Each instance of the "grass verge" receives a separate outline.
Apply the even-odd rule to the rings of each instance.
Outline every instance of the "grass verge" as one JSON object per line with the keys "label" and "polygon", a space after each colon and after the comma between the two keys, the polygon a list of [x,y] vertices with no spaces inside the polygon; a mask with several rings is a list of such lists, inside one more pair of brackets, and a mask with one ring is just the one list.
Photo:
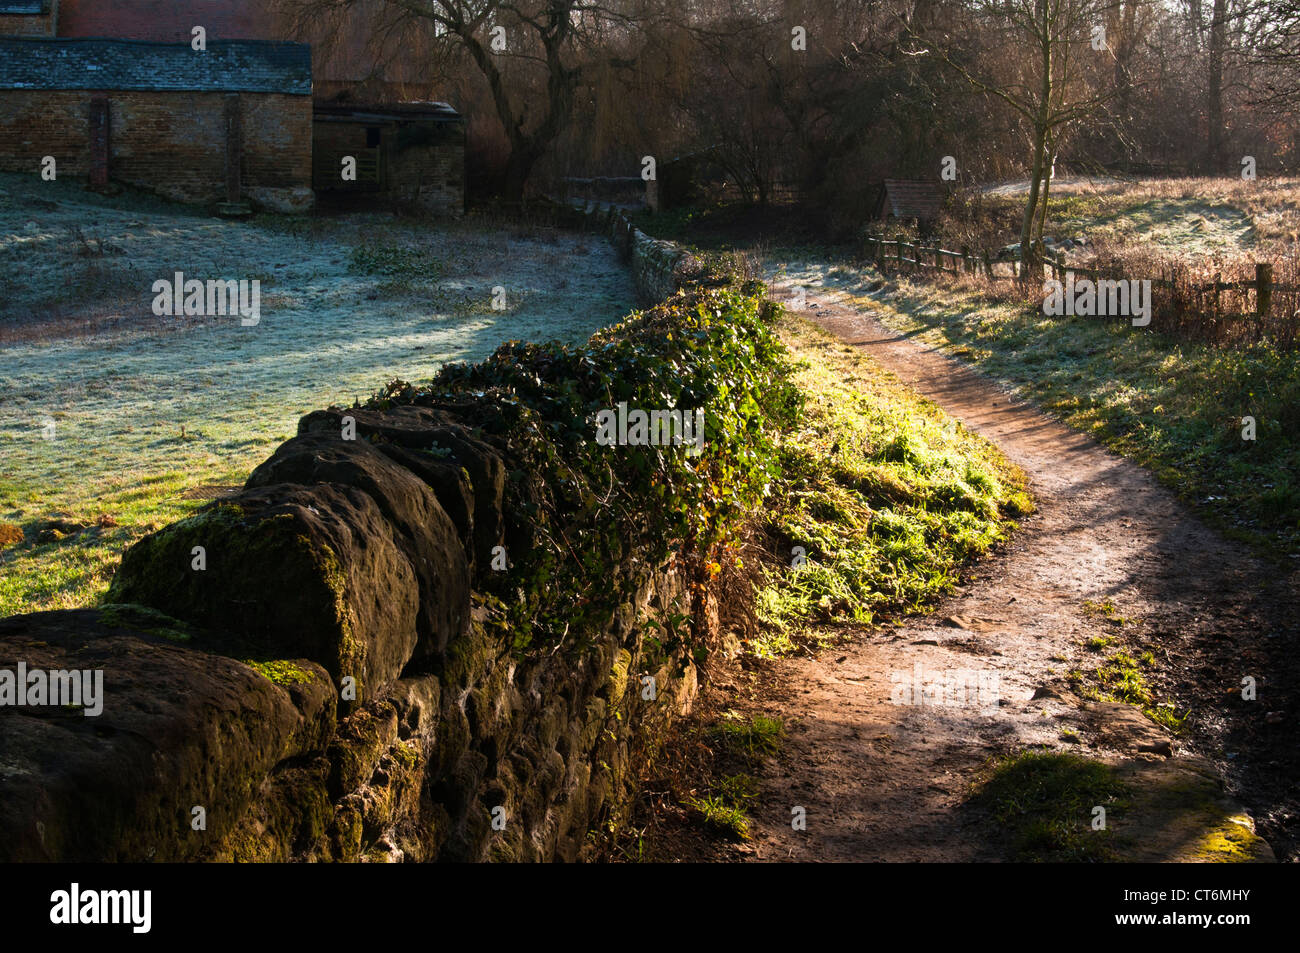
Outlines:
{"label": "grass verge", "polygon": [[802,319],[787,314],[778,331],[797,366],[793,380],[805,397],[802,421],[784,435],[781,447],[781,480],[763,521],[769,555],[757,596],[758,617],[764,624],[748,648],[761,658],[786,654],[803,640],[825,638],[824,626],[845,622],[869,625],[882,615],[920,610],[954,587],[963,566],[1005,540],[1016,525],[1014,520],[1033,511],[1022,473],[986,441],[966,429],[852,347]]}

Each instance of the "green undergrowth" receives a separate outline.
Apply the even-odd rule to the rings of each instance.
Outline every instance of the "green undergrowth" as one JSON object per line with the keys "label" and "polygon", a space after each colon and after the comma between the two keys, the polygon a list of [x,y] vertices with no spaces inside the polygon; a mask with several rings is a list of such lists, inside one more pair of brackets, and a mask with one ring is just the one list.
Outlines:
{"label": "green undergrowth", "polygon": [[421,250],[391,242],[383,243],[366,242],[353,247],[349,261],[349,270],[355,274],[391,278],[410,277],[437,278],[442,270],[441,263]]}
{"label": "green undergrowth", "polygon": [[1137,707],[1155,722],[1176,733],[1184,729],[1189,712],[1180,715],[1173,703],[1162,699],[1151,683],[1157,672],[1157,658],[1154,650],[1142,646],[1139,638],[1128,629],[1142,620],[1123,615],[1112,600],[1082,600],[1084,614],[1113,626],[1114,633],[1087,637],[1081,643],[1097,659],[1096,663],[1067,671],[1066,677],[1072,689],[1083,697],[1096,701],[1125,703]]}
{"label": "green undergrowth", "polygon": [[1116,860],[1110,829],[1093,829],[1098,806],[1108,813],[1123,811],[1129,793],[1110,765],[1070,754],[1023,752],[992,763],[974,791],[973,803],[986,811],[1005,829],[1018,860],[1067,862]]}
{"label": "green undergrowth", "polygon": [[718,782],[712,792],[687,799],[686,805],[696,811],[704,825],[715,832],[734,840],[742,841],[750,839],[751,823],[748,807],[758,794],[758,784],[749,774],[724,775]]}
{"label": "green undergrowth", "polygon": [[724,764],[732,767],[734,774],[722,769],[711,779],[702,793],[686,798],[685,805],[696,812],[705,827],[730,839],[744,841],[750,838],[751,820],[748,812],[759,794],[759,783],[750,772],[760,769],[765,760],[779,753],[785,738],[785,725],[782,719],[763,715],[744,717],[734,711],[727,710],[707,731],[706,736],[711,747],[716,749]]}
{"label": "green undergrowth", "polygon": [[[888,325],[945,349],[1015,387],[1020,394],[1151,471],[1212,525],[1270,558],[1300,558],[1300,354],[1262,343],[1231,350],[1180,340],[1145,329],[1087,318],[1059,319],[1008,304],[992,304],[976,293],[908,284],[888,301],[872,299],[870,305]],[[1246,416],[1255,419],[1254,439],[1244,439]]]}
{"label": "green undergrowth", "polygon": [[732,754],[754,764],[764,757],[776,754],[780,750],[785,734],[785,724],[780,718],[758,715],[746,719],[729,710],[711,729],[711,736]]}
{"label": "green undergrowth", "polygon": [[765,568],[758,594],[758,610],[765,629],[749,647],[760,656],[779,655],[813,636],[821,624],[835,622],[873,623],[881,616],[920,610],[954,587],[963,566],[1008,538],[1016,519],[1032,511],[1023,474],[986,441],[972,433],[854,349],[803,320],[787,314],[780,327],[781,338],[798,364],[793,380],[805,397],[801,420],[782,435],[779,450],[782,475],[765,513],[766,534],[777,559]]}

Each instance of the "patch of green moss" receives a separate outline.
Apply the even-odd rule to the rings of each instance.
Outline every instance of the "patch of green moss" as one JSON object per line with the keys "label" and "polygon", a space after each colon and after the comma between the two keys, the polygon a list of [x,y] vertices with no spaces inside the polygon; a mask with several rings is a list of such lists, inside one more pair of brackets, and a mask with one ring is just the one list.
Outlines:
{"label": "patch of green moss", "polygon": [[1190,761],[1129,762],[1116,768],[1133,795],[1117,830],[1117,846],[1126,861],[1223,863],[1268,862],[1275,860],[1267,844],[1255,833],[1251,819],[1223,795],[1222,786],[1212,766],[1194,759]]}
{"label": "patch of green moss", "polygon": [[311,542],[304,537],[300,537],[301,544],[311,552],[321,578],[333,598],[332,612],[341,629],[339,652],[340,677],[351,676],[356,680],[357,700],[365,698],[362,674],[366,654],[364,642],[357,638],[351,622],[352,615],[347,602],[347,577],[337,556],[328,546],[323,546],[318,550],[311,550]]}
{"label": "patch of green moss", "polygon": [[254,669],[275,684],[283,687],[312,681],[314,677],[312,672],[302,668],[287,660],[260,661],[243,658],[242,663]]}
{"label": "patch of green moss", "polygon": [[608,681],[608,702],[611,709],[616,708],[620,705],[627,688],[628,674],[628,668],[631,662],[631,654],[625,649],[620,649],[617,654]]}
{"label": "patch of green moss", "polygon": [[1245,816],[1223,816],[1204,833],[1194,846],[1192,860],[1200,862],[1239,863],[1257,862],[1260,858],[1259,837],[1252,831],[1250,822]]}
{"label": "patch of green moss", "polygon": [[399,764],[408,772],[413,771],[419,762],[419,752],[417,748],[408,742],[399,740],[393,747],[392,754]]}

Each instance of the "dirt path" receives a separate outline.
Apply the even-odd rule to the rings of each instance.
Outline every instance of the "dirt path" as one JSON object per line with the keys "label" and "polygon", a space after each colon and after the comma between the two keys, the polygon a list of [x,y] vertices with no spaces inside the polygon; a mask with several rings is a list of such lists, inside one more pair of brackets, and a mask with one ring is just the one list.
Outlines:
{"label": "dirt path", "polygon": [[[763,672],[762,710],[785,718],[790,734],[757,799],[752,858],[763,860],[964,861],[1008,858],[1005,834],[963,807],[971,780],[990,756],[1018,745],[1042,744],[1115,760],[1201,765],[1227,776],[1231,793],[1245,803],[1280,858],[1296,853],[1296,721],[1278,697],[1294,697],[1295,631],[1284,619],[1293,590],[1261,585],[1276,573],[1196,521],[1147,471],[1108,452],[1090,439],[1010,398],[994,384],[942,355],[884,328],[874,317],[811,295],[808,315],[926,394],[1025,469],[1041,510],[1025,522],[1011,549],[975,568],[971,581],[933,613],[893,630],[862,633],[853,643],[816,659],[788,659]],[[1151,679],[1161,694],[1194,711],[1191,734],[1171,741],[1179,756],[1167,762],[1160,748],[1170,735],[1128,706],[1086,705],[1069,693],[1064,674],[1074,667],[1095,668],[1101,657],[1081,644],[1090,636],[1115,636],[1153,649],[1160,660]],[[960,704],[895,704],[901,688],[949,676],[990,689],[984,695],[968,689]],[[1149,860],[1185,856],[1195,845],[1165,841],[1150,848]],[[1240,702],[1240,681],[1247,674],[1260,681],[1260,701]],[[1089,606],[1108,601],[1130,622],[1119,624]],[[792,830],[793,808],[806,809],[807,831]],[[773,296],[784,299],[790,293],[777,284]]]}

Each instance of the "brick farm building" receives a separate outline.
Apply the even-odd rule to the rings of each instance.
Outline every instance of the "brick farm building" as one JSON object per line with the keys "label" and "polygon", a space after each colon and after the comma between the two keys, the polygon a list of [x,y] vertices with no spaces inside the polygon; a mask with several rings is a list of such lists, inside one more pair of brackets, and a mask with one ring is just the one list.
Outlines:
{"label": "brick farm building", "polygon": [[[292,40],[289,30],[262,3],[251,0],[0,0],[0,170],[39,174],[47,157],[54,157],[58,174],[84,177],[92,187],[118,182],[144,188],[175,200],[210,205],[231,213],[257,206],[279,211],[303,211],[325,193],[358,192],[418,206],[439,214],[458,215],[464,210],[464,121],[445,103],[397,98],[392,88],[361,81],[338,69],[322,78],[313,77],[313,47]],[[195,25],[203,28],[203,44],[193,43]],[[345,164],[355,170],[355,177],[343,175]]]}

